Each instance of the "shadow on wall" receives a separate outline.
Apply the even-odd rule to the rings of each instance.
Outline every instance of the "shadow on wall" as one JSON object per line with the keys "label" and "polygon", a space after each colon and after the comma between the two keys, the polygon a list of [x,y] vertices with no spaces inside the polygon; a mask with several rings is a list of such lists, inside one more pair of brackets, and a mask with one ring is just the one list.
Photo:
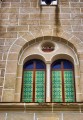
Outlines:
{"label": "shadow on wall", "polygon": [[56,33],[57,35],[60,31],[60,27],[61,25],[59,16],[60,10],[59,11],[59,6],[57,5],[55,9],[55,21]]}
{"label": "shadow on wall", "polygon": [[[58,4],[59,4],[59,0],[58,1],[58,3],[55,7],[55,11],[54,22],[54,26],[56,29],[56,33],[57,35],[60,31],[60,27],[61,25],[59,16],[60,10]],[[42,9],[42,5],[40,5],[40,16],[41,18]],[[52,7],[52,6],[51,5],[51,7]],[[51,9],[51,8],[50,7],[50,9]]]}

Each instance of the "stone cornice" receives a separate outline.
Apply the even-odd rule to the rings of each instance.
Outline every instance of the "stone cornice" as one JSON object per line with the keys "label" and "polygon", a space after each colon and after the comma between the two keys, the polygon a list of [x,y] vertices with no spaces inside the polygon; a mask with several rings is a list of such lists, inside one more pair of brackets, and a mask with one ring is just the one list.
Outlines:
{"label": "stone cornice", "polygon": [[0,111],[72,111],[83,112],[83,103],[0,103]]}

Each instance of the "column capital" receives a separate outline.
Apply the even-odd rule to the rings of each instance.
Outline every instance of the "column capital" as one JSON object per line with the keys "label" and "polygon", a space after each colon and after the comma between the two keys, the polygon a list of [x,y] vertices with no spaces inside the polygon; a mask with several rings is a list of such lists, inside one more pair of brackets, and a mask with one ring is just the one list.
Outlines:
{"label": "column capital", "polygon": [[46,61],[46,64],[51,64],[51,61]]}

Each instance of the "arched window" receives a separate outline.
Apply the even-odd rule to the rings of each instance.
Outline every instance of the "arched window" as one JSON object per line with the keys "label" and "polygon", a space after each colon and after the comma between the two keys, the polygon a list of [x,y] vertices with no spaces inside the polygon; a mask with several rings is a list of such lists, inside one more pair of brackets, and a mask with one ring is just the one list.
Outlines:
{"label": "arched window", "polygon": [[52,82],[50,83],[52,83],[51,87],[52,91],[51,93],[52,97],[51,102],[75,102],[75,91],[74,76],[74,68],[73,64],[69,61],[67,60],[61,59],[56,61],[51,65],[52,73],[52,80],[51,78]]}
{"label": "arched window", "polygon": [[45,102],[45,71],[46,67],[43,61],[36,59],[32,59],[34,60],[31,60],[25,63],[23,69],[23,83],[22,98],[22,102]]}

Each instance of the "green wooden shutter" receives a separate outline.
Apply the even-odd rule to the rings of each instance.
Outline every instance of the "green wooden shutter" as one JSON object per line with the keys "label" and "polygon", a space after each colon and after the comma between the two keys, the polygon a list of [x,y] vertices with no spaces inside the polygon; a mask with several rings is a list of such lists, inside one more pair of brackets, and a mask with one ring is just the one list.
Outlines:
{"label": "green wooden shutter", "polygon": [[45,102],[45,71],[36,71],[35,80],[35,102]]}
{"label": "green wooden shutter", "polygon": [[75,102],[75,95],[74,82],[73,71],[64,71],[64,86],[65,98],[65,102]]}
{"label": "green wooden shutter", "polygon": [[52,71],[52,102],[62,102],[62,78],[61,71]]}
{"label": "green wooden shutter", "polygon": [[24,71],[24,75],[23,84],[23,94],[22,101],[25,102],[32,102],[33,100],[33,71]]}

